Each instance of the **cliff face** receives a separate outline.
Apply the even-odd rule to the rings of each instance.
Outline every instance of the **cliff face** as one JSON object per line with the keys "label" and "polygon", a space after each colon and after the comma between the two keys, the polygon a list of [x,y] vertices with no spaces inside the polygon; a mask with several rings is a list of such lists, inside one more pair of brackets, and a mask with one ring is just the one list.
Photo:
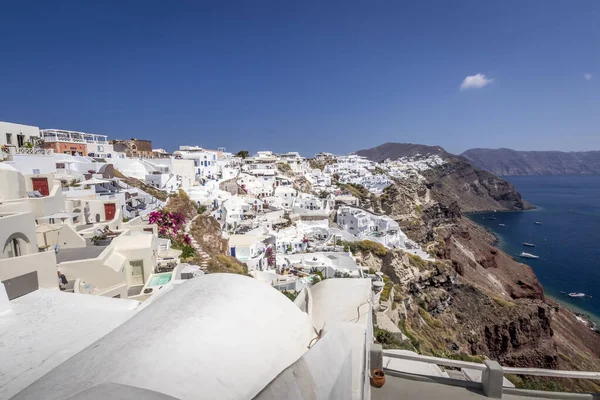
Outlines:
{"label": "cliff face", "polygon": [[531,204],[522,199],[520,194],[516,190],[513,185],[488,172],[475,168],[464,160],[457,158],[449,158],[447,163],[432,169],[428,170],[423,173],[427,180],[427,185],[431,192],[433,199],[445,204],[456,202],[463,212],[502,210],[524,210],[534,208]]}
{"label": "cliff face", "polygon": [[358,155],[365,157],[371,161],[380,162],[388,159],[395,160],[402,157],[412,157],[416,155],[426,156],[429,155],[438,155],[444,157],[450,155],[444,149],[438,146],[430,146],[418,144],[406,143],[395,143],[389,142],[373,148],[360,150],[354,153]]}
{"label": "cliff face", "polygon": [[[387,143],[370,149],[360,150],[355,153],[377,162],[387,159],[395,160],[404,157],[418,159],[436,156],[444,160],[443,164],[420,172],[425,179],[425,187],[430,190],[430,198],[446,205],[456,202],[463,212],[502,210],[526,210],[534,207],[523,200],[512,184],[507,182],[495,175],[477,168],[465,158],[452,155],[439,146],[429,146],[401,143]],[[409,191],[424,190],[418,184],[424,182],[412,182],[405,180],[401,184],[415,186]]]}
{"label": "cliff face", "polygon": [[500,176],[525,175],[557,175],[580,174],[600,174],[600,151],[578,152],[538,151],[517,151],[509,149],[470,149],[460,155],[477,167]]}
{"label": "cliff face", "polygon": [[[494,236],[464,216],[464,212],[490,210],[522,210],[530,207],[510,184],[486,172],[474,168],[466,161],[450,156],[443,165],[424,172],[425,180],[398,180],[379,197],[379,207],[398,222],[405,233],[435,257],[435,262],[424,261],[398,251],[390,251],[384,258],[369,254],[357,254],[363,264],[381,271],[390,278],[392,306],[385,312],[409,339],[408,347],[429,354],[466,359],[481,356],[492,358],[507,366],[600,370],[600,336],[578,321],[570,311],[562,309],[544,296],[543,290],[531,268],[496,248]],[[592,382],[567,382],[570,390],[599,390]]]}

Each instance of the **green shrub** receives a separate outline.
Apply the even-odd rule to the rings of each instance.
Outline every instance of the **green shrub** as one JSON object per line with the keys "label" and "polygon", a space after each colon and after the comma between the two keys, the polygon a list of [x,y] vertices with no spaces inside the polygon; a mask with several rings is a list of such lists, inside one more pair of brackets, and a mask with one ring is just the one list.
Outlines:
{"label": "green shrub", "polygon": [[468,362],[479,363],[484,363],[485,359],[483,356],[474,355],[470,355],[462,353],[457,353],[459,354],[446,354],[445,357],[450,359]]}
{"label": "green shrub", "polygon": [[490,296],[499,306],[504,307],[511,307],[515,305],[515,303],[511,302],[499,297],[495,296]]}
{"label": "green shrub", "polygon": [[185,259],[193,257],[196,255],[196,250],[190,245],[188,245],[172,241],[170,246],[174,249],[183,251],[182,252],[179,258]]}
{"label": "green shrub", "polygon": [[299,294],[294,291],[282,291],[283,294],[292,301],[294,301],[298,295]]}
{"label": "green shrub", "polygon": [[442,322],[432,317],[424,308],[420,306],[418,309],[419,314],[420,314],[423,319],[428,325],[433,327],[436,328],[443,328],[443,326]]}
{"label": "green shrub", "polygon": [[399,303],[404,301],[404,298],[401,292],[401,287],[399,286],[395,286],[394,289],[394,295],[393,300],[395,303]]}
{"label": "green shrub", "polygon": [[406,324],[406,320],[403,318],[399,321],[398,326],[399,328],[402,332],[409,340],[412,346],[415,351],[419,351],[421,343],[420,342],[412,333],[407,327]]}
{"label": "green shrub", "polygon": [[385,302],[389,300],[391,291],[393,287],[393,284],[388,277],[384,275],[383,278],[384,282],[384,286],[380,296],[380,300],[381,302]]}
{"label": "green shrub", "polygon": [[429,262],[416,255],[408,253],[409,260],[409,264],[419,269],[419,270],[423,270],[426,269],[429,264]]}
{"label": "green shrub", "polygon": [[369,252],[374,255],[379,257],[383,257],[387,255],[388,250],[380,243],[369,240],[361,240],[363,241],[349,242],[343,242],[345,249],[346,245],[350,251],[354,254],[360,251],[365,253]]}
{"label": "green shrub", "polygon": [[374,335],[377,342],[381,344],[384,349],[397,349],[414,350],[414,348],[410,342],[402,339],[401,335],[397,333],[393,333],[381,328],[375,327]]}

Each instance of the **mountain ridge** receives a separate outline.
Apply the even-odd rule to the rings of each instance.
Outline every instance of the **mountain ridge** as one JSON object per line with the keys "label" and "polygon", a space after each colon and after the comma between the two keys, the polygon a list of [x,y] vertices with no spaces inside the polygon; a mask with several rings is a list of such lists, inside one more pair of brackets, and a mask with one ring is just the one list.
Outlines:
{"label": "mountain ridge", "polygon": [[554,175],[581,175],[600,174],[600,151],[574,151],[570,152],[556,151],[521,151],[505,148],[494,149],[480,148],[475,148],[464,151],[460,156],[466,159],[475,166],[499,176]]}
{"label": "mountain ridge", "polygon": [[535,207],[523,199],[513,185],[491,173],[473,166],[466,158],[449,153],[439,146],[432,146],[407,143],[395,143],[389,142],[369,149],[357,150],[355,154],[365,157],[372,161],[380,162],[386,159],[396,160],[405,157],[425,157],[436,156],[441,157],[445,163],[427,170],[422,173],[427,182],[426,184],[434,199],[448,206],[455,201],[463,212],[475,212],[501,210],[508,211],[527,210]]}

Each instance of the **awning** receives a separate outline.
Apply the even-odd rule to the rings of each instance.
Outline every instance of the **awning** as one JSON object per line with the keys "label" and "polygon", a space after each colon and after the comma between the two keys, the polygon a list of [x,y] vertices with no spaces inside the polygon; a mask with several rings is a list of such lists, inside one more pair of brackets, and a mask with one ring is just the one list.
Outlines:
{"label": "awning", "polygon": [[90,178],[92,179],[87,180],[77,183],[77,186],[94,185],[104,184],[107,183],[112,182],[109,180],[107,180],[95,178]]}
{"label": "awning", "polygon": [[36,219],[65,219],[77,217],[81,214],[75,213],[65,212],[63,211],[38,218]]}

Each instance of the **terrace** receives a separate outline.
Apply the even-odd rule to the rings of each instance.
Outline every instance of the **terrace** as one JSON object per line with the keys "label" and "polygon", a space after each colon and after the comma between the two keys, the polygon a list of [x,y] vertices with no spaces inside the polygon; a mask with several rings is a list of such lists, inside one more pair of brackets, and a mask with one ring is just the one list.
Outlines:
{"label": "terrace", "polygon": [[60,142],[79,143],[102,144],[108,144],[108,140],[106,135],[101,135],[78,132],[74,131],[70,131],[50,129],[46,129],[44,130],[40,130],[40,135],[45,142]]}
{"label": "terrace", "polygon": [[386,384],[381,388],[372,388],[372,400],[382,400],[403,398],[425,400],[432,399],[472,399],[499,398],[512,400],[543,399],[596,399],[597,397],[591,394],[569,393],[519,389],[506,379],[505,374],[542,376],[556,378],[589,379],[600,380],[600,372],[550,370],[546,369],[504,367],[492,360],[486,360],[484,364],[420,355],[410,351],[400,350],[383,350],[381,359],[372,358],[371,363],[380,364],[386,374]]}

